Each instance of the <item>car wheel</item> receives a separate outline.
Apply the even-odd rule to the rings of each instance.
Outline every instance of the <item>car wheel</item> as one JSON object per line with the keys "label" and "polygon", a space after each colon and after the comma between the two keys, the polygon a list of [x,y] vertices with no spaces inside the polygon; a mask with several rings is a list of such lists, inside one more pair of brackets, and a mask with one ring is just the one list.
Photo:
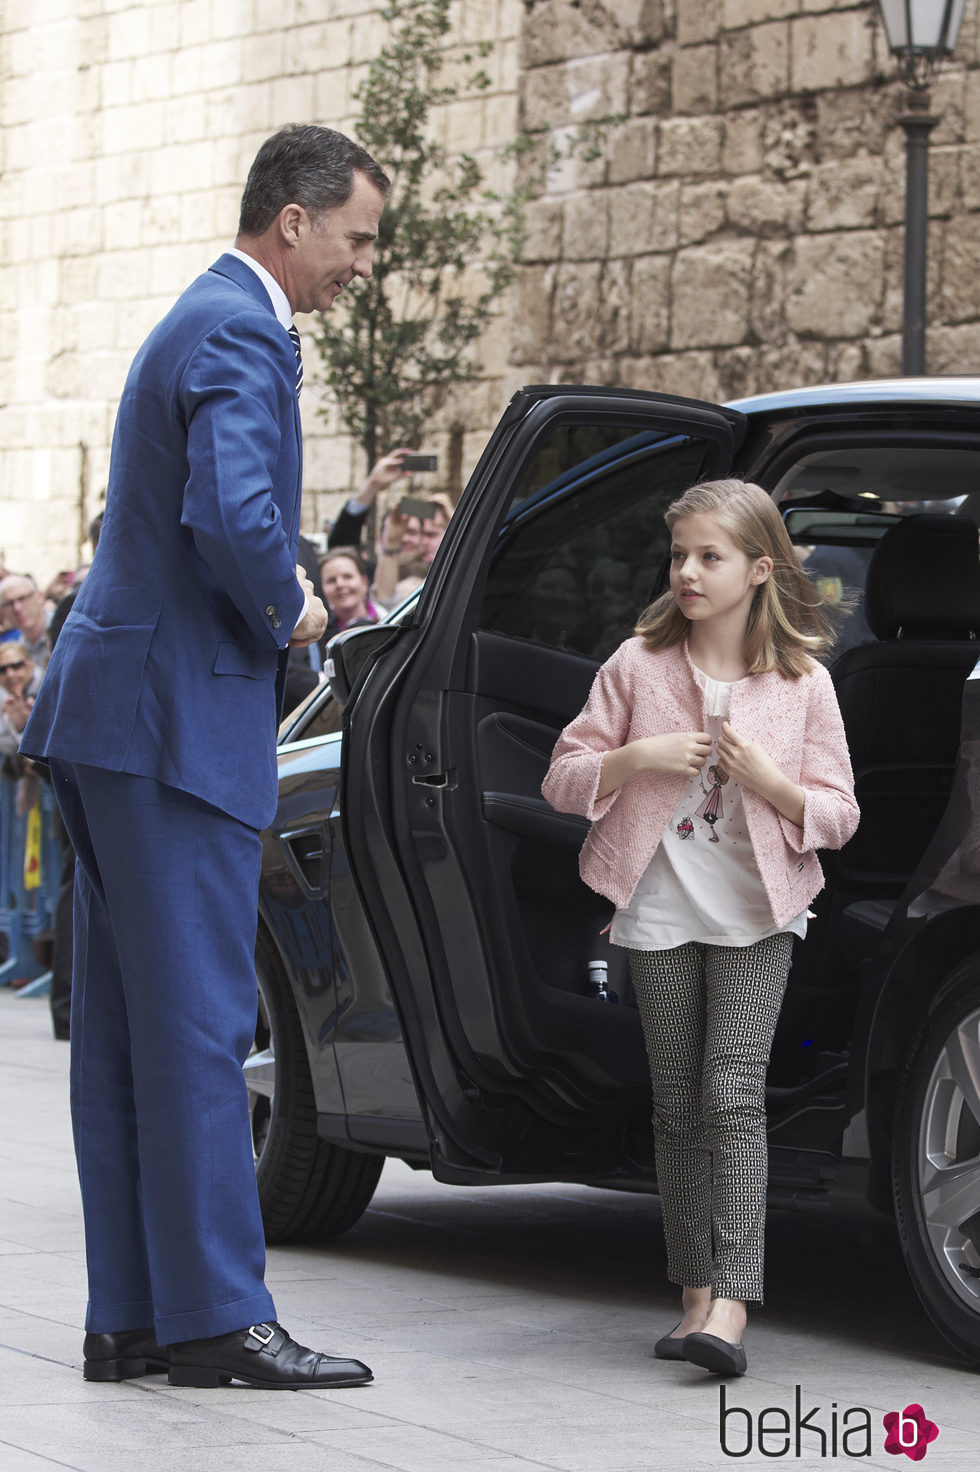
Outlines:
{"label": "car wheel", "polygon": [[953,990],[921,1029],[904,1077],[897,1110],[893,1160],[893,1179],[898,1228],[908,1268],[924,1306],[941,1333],[964,1355],[980,1364],[980,974],[975,971]]}
{"label": "car wheel", "polygon": [[247,1086],[258,1189],[267,1242],[278,1243],[324,1240],[342,1234],[360,1218],[370,1201],[383,1168],[384,1157],[348,1150],[318,1137],[315,1097],[301,1025],[283,968],[271,943],[260,926],[256,948],[258,1010],[255,1040],[243,1069]]}

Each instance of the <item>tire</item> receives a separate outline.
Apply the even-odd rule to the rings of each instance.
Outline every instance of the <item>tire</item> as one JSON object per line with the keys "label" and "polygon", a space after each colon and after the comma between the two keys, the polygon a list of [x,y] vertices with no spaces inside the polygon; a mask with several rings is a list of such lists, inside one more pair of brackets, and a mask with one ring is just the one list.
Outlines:
{"label": "tire", "polygon": [[898,1230],[908,1269],[924,1307],[939,1331],[963,1356],[980,1366],[980,972],[974,966],[926,1021],[916,1041],[899,1093],[893,1149],[893,1184]]}
{"label": "tire", "polygon": [[385,1158],[349,1150],[318,1137],[316,1103],[301,1024],[281,962],[271,942],[260,925],[256,948],[258,1011],[255,1041],[243,1069],[247,1086],[257,1182],[266,1239],[269,1244],[323,1241],[342,1234],[362,1216],[374,1193]]}

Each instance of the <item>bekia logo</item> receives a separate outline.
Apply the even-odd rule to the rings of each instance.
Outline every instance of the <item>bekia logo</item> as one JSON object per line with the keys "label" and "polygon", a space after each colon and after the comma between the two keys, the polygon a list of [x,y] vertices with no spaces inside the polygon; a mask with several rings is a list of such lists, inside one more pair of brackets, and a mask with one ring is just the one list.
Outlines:
{"label": "bekia logo", "polygon": [[[856,1406],[840,1410],[834,1401],[828,1412],[815,1405],[804,1412],[801,1385],[796,1385],[794,1411],[772,1405],[753,1413],[748,1408],[728,1403],[727,1386],[719,1386],[719,1434],[721,1451],[730,1458],[749,1456],[755,1447],[765,1457],[803,1456],[864,1458],[872,1456],[872,1414],[867,1408]],[[890,1411],[883,1417],[884,1450],[894,1455],[903,1453],[916,1462],[924,1458],[930,1445],[939,1435],[938,1426],[927,1418],[921,1405],[913,1402],[900,1411]]]}
{"label": "bekia logo", "polygon": [[888,1452],[896,1455],[903,1452],[913,1460],[918,1461],[925,1457],[929,1444],[939,1436],[939,1428],[935,1423],[927,1419],[921,1405],[915,1403],[905,1407],[904,1411],[886,1413],[883,1423],[887,1434],[884,1449]]}

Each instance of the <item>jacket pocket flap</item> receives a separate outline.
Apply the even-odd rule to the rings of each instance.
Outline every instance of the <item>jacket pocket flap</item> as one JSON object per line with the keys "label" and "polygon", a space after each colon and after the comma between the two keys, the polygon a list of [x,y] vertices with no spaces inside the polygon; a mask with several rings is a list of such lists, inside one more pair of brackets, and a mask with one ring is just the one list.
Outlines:
{"label": "jacket pocket flap", "polygon": [[219,675],[233,674],[255,679],[268,678],[274,671],[276,660],[275,652],[248,648],[229,642],[224,642],[219,644],[213,667],[213,673]]}

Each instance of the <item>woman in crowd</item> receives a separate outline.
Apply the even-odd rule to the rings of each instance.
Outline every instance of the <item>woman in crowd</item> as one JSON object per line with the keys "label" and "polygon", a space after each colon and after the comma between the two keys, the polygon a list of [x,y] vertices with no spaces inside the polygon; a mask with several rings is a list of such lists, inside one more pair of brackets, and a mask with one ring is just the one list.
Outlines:
{"label": "woman in crowd", "polygon": [[376,623],[381,616],[370,596],[370,582],[365,565],[358,551],[352,547],[337,547],[328,552],[320,563],[320,578],[330,617],[324,639],[328,640],[337,633],[353,626]]}
{"label": "woman in crowd", "polygon": [[0,692],[3,698],[0,707],[0,755],[6,757],[15,755],[39,686],[43,672],[32,660],[29,648],[22,639],[13,639],[0,643]]}

